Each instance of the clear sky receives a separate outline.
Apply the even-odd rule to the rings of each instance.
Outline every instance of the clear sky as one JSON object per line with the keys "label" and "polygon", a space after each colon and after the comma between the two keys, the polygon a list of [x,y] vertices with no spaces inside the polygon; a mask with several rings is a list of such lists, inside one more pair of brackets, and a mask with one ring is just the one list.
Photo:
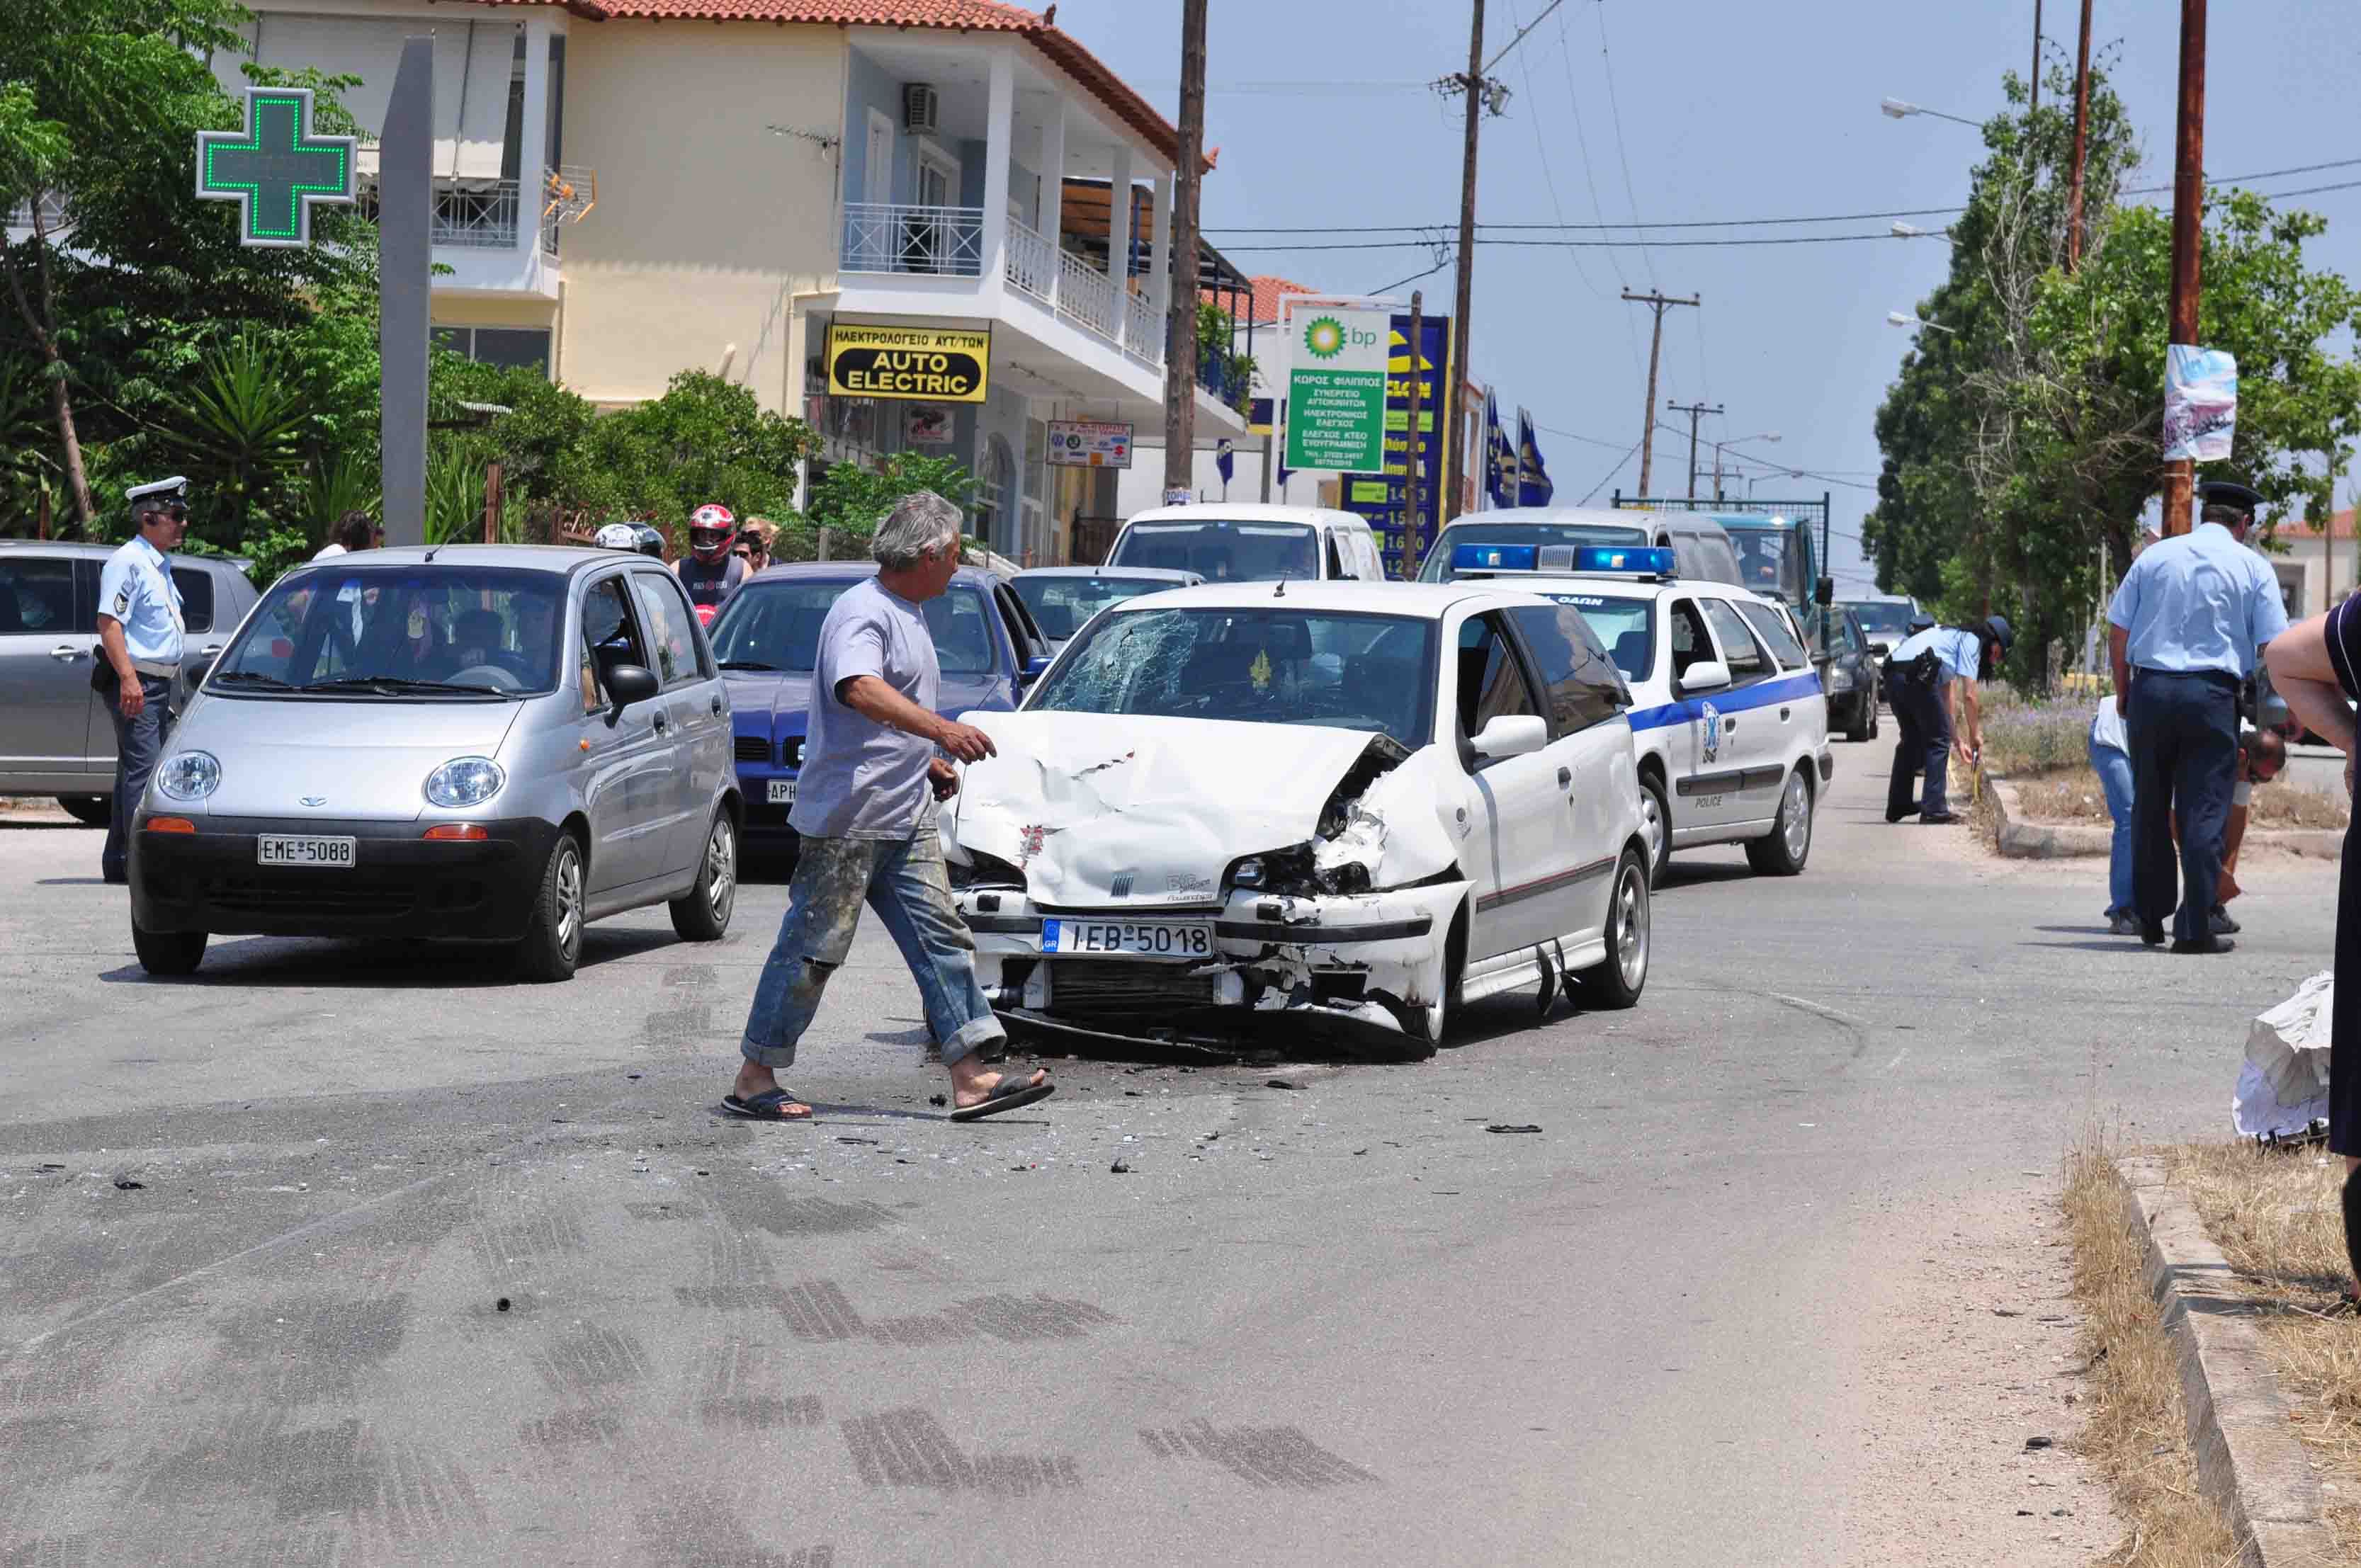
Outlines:
{"label": "clear sky", "polygon": [[[2002,103],[2001,75],[2031,64],[2034,0],[1566,0],[1493,71],[1515,94],[1501,116],[1486,120],[1478,217],[1487,222],[1651,223],[1883,212],[1957,205],[1982,148],[1977,131],[1923,115],[1896,121],[1879,111],[1882,97],[1978,119]],[[1872,421],[1910,339],[1885,313],[1911,310],[1948,268],[1943,241],[1889,237],[1835,244],[1675,247],[1662,241],[1732,236],[1884,235],[1890,219],[1738,229],[1650,230],[1648,248],[1571,249],[1478,245],[1471,373],[1532,409],[1561,502],[1633,490],[1646,371],[1648,310],[1617,298],[1624,288],[1703,297],[1703,309],[1667,312],[1657,412],[1681,429],[1657,433],[1658,492],[1683,493],[1686,485],[1686,415],[1664,416],[1665,401],[1722,403],[1727,413],[1703,422],[1706,441],[1778,431],[1779,444],[1741,444],[1762,464],[1812,470],[1828,480],[1764,478],[1756,493],[1831,491],[1840,594],[1870,591],[1867,570],[1848,537],[1873,499],[1878,458]],[[1398,225],[1434,236],[1456,235],[1462,121],[1422,83],[1466,69],[1469,8],[1465,0],[1210,0],[1208,145],[1220,147],[1220,166],[1205,181],[1207,237],[1246,272],[1276,273],[1318,289],[1363,292],[1421,270],[1437,258],[1426,248],[1253,250],[1259,246],[1336,245],[1402,236],[1239,232],[1254,226]],[[2361,115],[2349,103],[2361,75],[2361,8],[2329,0],[2249,0],[2212,5],[2206,167],[2216,177],[2361,158]],[[2140,130],[2147,176],[2135,184],[2169,184],[2180,6],[2176,0],[2094,0],[2093,54],[2109,61]],[[1063,0],[1058,24],[1079,37],[1170,115],[1177,110],[1180,0]],[[2301,198],[2333,222],[2309,253],[2313,262],[2361,278],[2361,188]],[[1488,0],[1486,54],[1497,52],[1548,0]],[[2050,60],[2071,69],[2076,0],[2044,0]],[[2257,181],[2257,189],[2290,190],[2361,179],[2361,167]],[[1449,310],[1449,267],[1421,280],[1430,310]]]}

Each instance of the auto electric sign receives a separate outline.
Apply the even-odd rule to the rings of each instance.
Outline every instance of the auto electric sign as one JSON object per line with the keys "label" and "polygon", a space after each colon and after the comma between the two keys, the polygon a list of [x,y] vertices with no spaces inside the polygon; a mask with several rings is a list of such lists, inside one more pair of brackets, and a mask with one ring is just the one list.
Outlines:
{"label": "auto electric sign", "polygon": [[884,326],[831,322],[829,332],[827,359],[829,395],[896,400],[982,403],[985,400],[991,356],[991,331],[922,327]]}

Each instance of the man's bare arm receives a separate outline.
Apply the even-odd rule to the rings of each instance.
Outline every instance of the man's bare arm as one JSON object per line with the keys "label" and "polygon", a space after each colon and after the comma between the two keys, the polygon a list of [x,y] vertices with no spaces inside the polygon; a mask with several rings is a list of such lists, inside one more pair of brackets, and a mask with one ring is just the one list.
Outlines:
{"label": "man's bare arm", "polygon": [[875,722],[931,741],[960,761],[972,762],[997,753],[991,738],[980,729],[945,718],[920,707],[879,677],[865,674],[849,677],[838,683],[836,695],[840,702]]}

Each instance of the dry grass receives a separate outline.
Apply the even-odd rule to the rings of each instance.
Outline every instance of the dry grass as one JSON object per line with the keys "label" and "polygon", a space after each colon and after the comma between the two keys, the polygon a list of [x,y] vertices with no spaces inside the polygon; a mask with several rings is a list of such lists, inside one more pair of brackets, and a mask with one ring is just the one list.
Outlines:
{"label": "dry grass", "polygon": [[2114,1568],[2224,1568],[2238,1557],[2239,1544],[2224,1518],[2199,1492],[2174,1351],[2146,1287],[2140,1244],[2125,1219],[2108,1139],[2095,1135],[2084,1138],[2067,1157],[2064,1204],[2074,1248],[2074,1290],[2087,1315],[2081,1340],[2094,1406],[2077,1447],[2109,1485],[2120,1516],[2130,1523],[2131,1536],[2101,1561]]}
{"label": "dry grass", "polygon": [[2188,1191],[2207,1230],[2240,1277],[2236,1283],[2267,1310],[2257,1321],[2280,1384],[2291,1401],[2295,1426],[2322,1477],[2326,1515],[2349,1562],[2361,1562],[2361,1325],[2337,1310],[2348,1266],[2343,1237],[2340,1197],[2345,1162],[2314,1150],[2272,1152],[2232,1144],[2178,1146],[2167,1151],[2171,1179]]}
{"label": "dry grass", "polygon": [[[2109,825],[2111,820],[2098,777],[2087,765],[2076,765],[2010,779],[2017,789],[2024,819],[2035,822]],[[2252,796],[2249,819],[2251,828],[2290,828],[2345,830],[2349,818],[2345,804],[2317,792],[2280,783],[2256,787]]]}

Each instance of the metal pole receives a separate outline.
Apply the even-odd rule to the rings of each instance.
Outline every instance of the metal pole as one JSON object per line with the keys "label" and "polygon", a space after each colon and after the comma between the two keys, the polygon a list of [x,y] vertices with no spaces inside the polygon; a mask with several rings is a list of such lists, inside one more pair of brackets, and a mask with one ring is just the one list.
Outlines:
{"label": "metal pole", "polygon": [[2029,79],[2029,114],[2037,113],[2040,73],[2040,46],[2042,28],[2042,0],[2035,0],[2035,9],[2031,75]]}
{"label": "metal pole", "polygon": [[1181,90],[1172,235],[1165,396],[1165,499],[1169,504],[1174,493],[1194,490],[1193,415],[1198,356],[1196,325],[1199,289],[1199,199],[1202,158],[1207,0],[1183,0]]}
{"label": "metal pole", "polygon": [[1409,352],[1409,387],[1407,398],[1407,469],[1403,495],[1402,561],[1405,576],[1415,576],[1422,555],[1422,513],[1420,485],[1423,446],[1421,421],[1422,384],[1424,379],[1422,291],[1413,291],[1410,309]]}
{"label": "metal pole", "polygon": [[431,163],[434,132],[433,42],[429,37],[405,38],[385,114],[379,146],[380,406],[382,520],[389,545],[423,544],[430,305]]}
{"label": "metal pole", "polygon": [[[2191,345],[2198,344],[2203,195],[2203,137],[2206,0],[2182,0],[2175,167],[2171,279],[2169,343]],[[2193,463],[2184,459],[2164,465],[2162,533],[2169,537],[2189,532]]]}
{"label": "metal pole", "polygon": [[2078,268],[2082,247],[2089,75],[2089,53],[2092,21],[2092,0],[2081,0],[2076,81],[2069,220],[2067,269],[2070,273]]}
{"label": "metal pole", "polygon": [[[1482,111],[1484,0],[1472,0],[1471,38],[1468,67],[1462,83],[1466,95],[1461,213],[1456,263],[1453,356],[1445,404],[1457,430],[1465,429],[1465,402],[1472,320],[1472,295],[1480,115]],[[1460,487],[1451,484],[1444,491],[1443,517],[1446,524],[1460,515]]]}

